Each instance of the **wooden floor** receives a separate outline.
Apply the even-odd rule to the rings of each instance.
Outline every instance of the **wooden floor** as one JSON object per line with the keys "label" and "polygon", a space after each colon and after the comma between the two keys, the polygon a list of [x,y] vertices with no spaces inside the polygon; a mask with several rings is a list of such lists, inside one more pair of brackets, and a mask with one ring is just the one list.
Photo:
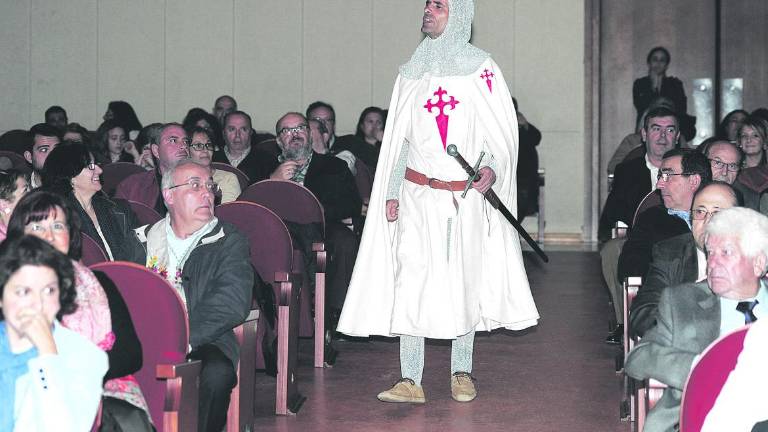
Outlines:
{"label": "wooden floor", "polygon": [[258,417],[255,431],[533,431],[608,432],[629,431],[629,424],[619,422],[620,379],[614,372],[614,357],[619,348],[604,345],[608,316],[607,295],[601,278],[599,255],[595,252],[577,251],[549,251],[551,263],[543,264],[526,254],[526,265],[534,296],[542,318],[538,327],[522,332],[496,331],[491,334],[477,333],[473,373],[477,379],[478,399],[468,404],[455,403],[450,396],[449,373],[450,344],[446,342],[428,343],[423,384],[428,402],[421,406],[381,403],[374,396],[390,386],[399,378],[398,345],[394,340],[340,341],[336,343],[340,353],[335,367],[315,370],[311,366],[311,341],[301,341],[299,378],[300,390],[308,398],[297,416],[274,417],[274,379],[258,375]]}

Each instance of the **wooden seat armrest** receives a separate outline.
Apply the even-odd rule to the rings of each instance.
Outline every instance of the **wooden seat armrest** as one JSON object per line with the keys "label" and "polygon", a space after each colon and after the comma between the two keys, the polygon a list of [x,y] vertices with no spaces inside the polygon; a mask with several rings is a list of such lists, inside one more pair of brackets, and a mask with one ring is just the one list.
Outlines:
{"label": "wooden seat armrest", "polygon": [[194,360],[171,364],[158,364],[156,368],[156,376],[160,379],[169,379],[180,378],[185,379],[188,377],[192,379],[196,379],[196,377],[199,373],[201,368],[201,362],[198,360]]}
{"label": "wooden seat armrest", "polygon": [[199,376],[201,369],[201,361],[196,360],[170,364],[158,364],[156,368],[156,378],[167,380],[163,421],[163,430],[169,431],[192,432],[197,431],[197,415],[199,400]]}
{"label": "wooden seat armrest", "polygon": [[312,246],[313,253],[315,251],[316,267],[316,273],[325,273],[326,269],[327,259],[327,251],[325,250],[325,246],[323,242],[315,242]]}

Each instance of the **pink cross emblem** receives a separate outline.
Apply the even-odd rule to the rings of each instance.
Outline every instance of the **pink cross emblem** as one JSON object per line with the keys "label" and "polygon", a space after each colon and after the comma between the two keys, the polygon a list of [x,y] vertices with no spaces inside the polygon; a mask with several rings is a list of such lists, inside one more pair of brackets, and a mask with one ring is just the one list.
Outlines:
{"label": "pink cross emblem", "polygon": [[446,91],[439,87],[437,91],[432,94],[437,97],[437,101],[433,103],[430,98],[424,106],[431,114],[433,108],[439,108],[439,113],[436,117],[436,121],[443,145],[445,151],[447,143],[447,137],[449,116],[444,113],[444,107],[449,106],[452,111],[459,102],[452,95],[448,101],[443,100],[443,95],[447,95]]}
{"label": "pink cross emblem", "polygon": [[487,69],[484,69],[484,73],[480,75],[480,78],[486,79],[485,80],[490,92],[492,93],[492,83],[491,78],[495,76],[495,74]]}

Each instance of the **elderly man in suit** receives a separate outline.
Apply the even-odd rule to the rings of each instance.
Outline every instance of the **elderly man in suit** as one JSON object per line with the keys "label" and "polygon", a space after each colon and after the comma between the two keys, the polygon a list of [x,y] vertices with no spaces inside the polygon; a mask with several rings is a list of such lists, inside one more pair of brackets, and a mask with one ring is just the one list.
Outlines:
{"label": "elderly man in suit", "polygon": [[704,230],[714,214],[721,210],[739,205],[736,191],[727,183],[716,181],[698,190],[694,196],[691,211],[691,232],[684,233],[659,242],[653,246],[652,258],[650,266],[636,297],[632,303],[629,319],[629,330],[632,335],[641,337],[656,324],[659,299],[664,288],[690,282],[700,281],[706,278],[706,256],[704,252]]}
{"label": "elderly man in suit", "polygon": [[[676,147],[680,135],[677,116],[673,111],[665,107],[657,107],[648,112],[641,133],[646,152],[644,157],[632,159],[617,165],[612,189],[607,199],[600,218],[598,238],[602,241],[608,240],[613,226],[620,221],[631,227],[636,209],[645,196],[656,188],[658,173],[665,153]],[[623,331],[623,310],[621,290],[621,282],[617,275],[618,258],[624,243],[624,239],[611,239],[605,243],[600,252],[601,256],[603,275],[613,300],[615,316],[619,326],[606,338],[606,343],[620,344]]]}
{"label": "elderly man in suit", "polygon": [[662,292],[656,325],[628,355],[625,368],[627,374],[637,379],[654,378],[668,386],[660,400],[647,416],[644,432],[674,431],[679,420],[679,412],[683,386],[698,355],[718,337],[756,320],[768,317],[768,292],[762,278],[768,268],[768,218],[750,209],[737,207],[719,211],[705,228],[704,243],[707,254],[707,280],[695,283],[689,283],[666,289]]}

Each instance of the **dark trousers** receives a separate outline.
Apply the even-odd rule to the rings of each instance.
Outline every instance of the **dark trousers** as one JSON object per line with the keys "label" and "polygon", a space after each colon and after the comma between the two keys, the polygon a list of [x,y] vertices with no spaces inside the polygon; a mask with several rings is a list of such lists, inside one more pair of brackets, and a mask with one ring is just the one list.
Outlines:
{"label": "dark trousers", "polygon": [[327,293],[327,305],[333,309],[341,310],[343,306],[355,263],[359,246],[359,239],[351,230],[341,223],[328,223],[326,226],[326,248],[329,258],[327,268],[327,283],[326,287]]}
{"label": "dark trousers", "polygon": [[220,349],[210,343],[199,347],[189,354],[189,359],[201,360],[202,366],[200,378],[198,424],[198,430],[208,432],[221,432],[226,424],[231,392],[237,382],[236,372],[231,360],[224,355]]}

